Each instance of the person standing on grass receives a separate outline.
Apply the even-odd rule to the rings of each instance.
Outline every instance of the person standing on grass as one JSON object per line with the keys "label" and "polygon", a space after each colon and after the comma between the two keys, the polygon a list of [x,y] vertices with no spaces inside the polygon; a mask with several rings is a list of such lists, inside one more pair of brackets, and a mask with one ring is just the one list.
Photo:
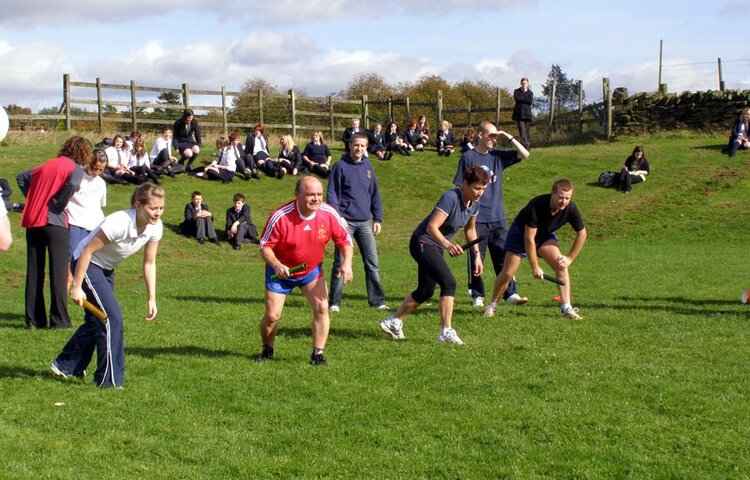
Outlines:
{"label": "person standing on grass", "polygon": [[164,207],[164,190],[159,186],[146,182],[137,188],[131,198],[131,209],[119,211],[110,215],[79,244],[75,252],[75,273],[69,296],[79,307],[87,299],[108,316],[103,322],[87,310],[84,317],[84,321],[49,367],[52,374],[59,378],[83,377],[95,349],[97,354],[97,368],[94,375],[94,382],[100,387],[123,387],[125,367],[125,358],[122,311],[114,292],[115,266],[144,247],[143,272],[147,296],[147,310],[146,321],[152,321],[157,317],[156,292],[156,254],[163,231],[161,217]]}
{"label": "person standing on grass", "polygon": [[[332,166],[325,201],[338,212],[346,221],[349,233],[357,242],[364,266],[369,306],[388,311],[381,282],[378,256],[375,236],[380,233],[383,216],[383,210],[376,177],[373,166],[365,156],[368,144],[368,140],[364,133],[355,133],[350,140],[350,152]],[[334,252],[334,260],[330,281],[329,303],[331,312],[338,312],[341,304],[343,287],[343,279],[338,273],[344,258],[337,247]]]}
{"label": "person standing on grass", "polygon": [[[273,211],[269,217],[260,240],[260,252],[266,263],[265,276],[265,311],[261,321],[260,330],[263,347],[257,361],[261,362],[272,359],[274,355],[274,342],[286,298],[295,287],[299,287],[312,309],[312,334],[313,348],[310,363],[317,366],[327,364],[323,354],[329,331],[329,319],[327,293],[322,264],[326,244],[332,239],[343,255],[343,261],[337,274],[342,277],[345,284],[352,280],[352,240],[347,229],[346,222],[333,208],[323,202],[323,187],[319,180],[311,176],[305,176],[297,181],[295,189],[296,198]],[[289,272],[292,268],[303,264],[307,265],[304,269],[295,273]]]}
{"label": "person standing on grass", "polygon": [[[503,202],[503,174],[504,170],[529,157],[529,153],[519,141],[504,131],[498,131],[492,123],[484,121],[477,128],[477,142],[474,149],[469,150],[462,154],[453,184],[461,186],[465,169],[472,165],[477,164],[487,169],[490,176],[490,181],[479,208],[476,227],[478,237],[482,238],[478,249],[483,263],[487,248],[489,248],[495,274],[499,274],[503,267],[505,256],[504,246],[507,233],[507,222]],[[482,277],[473,274],[475,261],[473,257],[474,249],[472,249],[468,257],[467,273],[470,294],[474,307],[484,307],[485,290]],[[528,299],[517,294],[517,284],[512,279],[504,295],[505,301],[510,304],[526,304]],[[499,137],[503,137],[513,145],[516,150],[493,150]]]}
{"label": "person standing on grass", "polygon": [[[410,254],[418,264],[418,286],[411,294],[407,295],[396,313],[380,323],[380,328],[397,340],[404,339],[403,328],[403,320],[422,304],[431,298],[437,284],[441,289],[438,307],[441,319],[441,329],[437,339],[442,343],[464,344],[452,326],[452,316],[456,286],[456,282],[443,256],[445,249],[453,256],[461,255],[465,252],[460,245],[451,241],[456,232],[463,227],[468,242],[477,239],[476,222],[481,198],[490,182],[490,175],[480,165],[470,165],[462,175],[462,185],[443,194],[430,214],[423,219],[412,234],[409,245]],[[470,247],[475,251],[472,275],[482,275],[483,267],[477,245]]]}
{"label": "person standing on grass", "polygon": [[[512,223],[505,245],[506,255],[503,270],[496,278],[492,295],[492,301],[483,314],[486,318],[494,316],[497,309],[497,302],[518,269],[523,258],[528,257],[534,278],[541,279],[545,276],[539,264],[539,257],[543,258],[554,270],[556,278],[564,283],[558,285],[561,301],[561,312],[563,316],[573,319],[583,319],[571,304],[571,296],[570,279],[568,269],[582,249],[587,237],[587,233],[582,216],[575,203],[571,201],[573,194],[573,185],[569,180],[561,179],[553,182],[551,194],[536,196],[521,210]],[[565,256],[561,253],[555,232],[568,222],[577,234],[569,251]]]}
{"label": "person standing on grass", "polygon": [[16,177],[20,191],[27,197],[21,224],[26,229],[27,259],[25,299],[25,321],[28,329],[47,328],[47,312],[45,307],[44,290],[45,256],[49,255],[49,273],[51,296],[49,327],[66,329],[72,328],[68,313],[66,295],[68,264],[68,217],[65,210],[69,200],[79,188],[84,174],[82,166],[91,160],[94,151],[91,143],[83,137],[73,136],[62,145],[57,157],[31,170],[23,172]]}
{"label": "person standing on grass", "polygon": [[530,129],[532,116],[533,93],[529,88],[529,78],[523,77],[520,82],[520,87],[514,90],[514,99],[515,103],[512,114],[512,118],[517,124],[519,132],[520,142],[526,149],[530,149]]}

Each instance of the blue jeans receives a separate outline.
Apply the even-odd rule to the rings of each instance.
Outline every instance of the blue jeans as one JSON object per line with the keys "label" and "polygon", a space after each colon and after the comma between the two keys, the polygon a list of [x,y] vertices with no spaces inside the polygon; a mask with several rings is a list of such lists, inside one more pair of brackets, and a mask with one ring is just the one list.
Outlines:
{"label": "blue jeans", "polygon": [[[382,305],[384,301],[384,294],[380,278],[380,271],[376,243],[370,220],[357,222],[347,220],[349,233],[356,242],[363,260],[369,306],[376,307]],[[331,271],[329,301],[330,306],[340,306],[342,297],[343,285],[343,277],[337,277],[338,270],[343,262],[343,256],[337,247],[334,252],[334,263]]]}

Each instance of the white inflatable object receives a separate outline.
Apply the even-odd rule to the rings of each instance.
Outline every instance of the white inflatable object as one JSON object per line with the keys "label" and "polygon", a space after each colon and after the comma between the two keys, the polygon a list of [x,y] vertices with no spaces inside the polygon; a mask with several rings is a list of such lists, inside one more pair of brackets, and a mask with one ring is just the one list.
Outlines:
{"label": "white inflatable object", "polygon": [[4,140],[8,132],[9,126],[9,119],[7,114],[4,108],[0,105],[0,143]]}

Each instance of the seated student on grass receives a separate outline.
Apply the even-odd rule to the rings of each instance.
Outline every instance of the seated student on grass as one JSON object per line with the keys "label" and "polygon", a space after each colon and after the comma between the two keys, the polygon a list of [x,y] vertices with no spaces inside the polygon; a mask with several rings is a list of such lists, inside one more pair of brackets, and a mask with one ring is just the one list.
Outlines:
{"label": "seated student on grass", "polygon": [[477,136],[475,130],[471,127],[467,127],[464,131],[460,144],[460,150],[462,154],[474,149],[478,142]]}
{"label": "seated student on grass", "polygon": [[298,146],[296,146],[291,135],[286,134],[281,136],[279,140],[280,144],[279,155],[276,168],[276,178],[281,179],[287,174],[296,176],[299,172],[302,166],[302,155]]}
{"label": "seated student on grass", "polygon": [[249,170],[252,178],[261,179],[257,172],[260,170],[271,176],[275,175],[273,164],[265,165],[267,160],[271,158],[268,148],[269,144],[268,138],[265,134],[265,127],[261,124],[256,124],[253,129],[252,133],[248,135],[246,139],[244,152],[245,156],[244,160],[245,164],[244,167]]}
{"label": "seated student on grass", "polygon": [[403,136],[404,144],[408,150],[413,151],[422,151],[424,148],[422,136],[417,132],[417,119],[411,119],[407,124]]}
{"label": "seated student on grass", "polygon": [[350,144],[352,136],[357,133],[366,133],[364,129],[360,128],[360,121],[357,117],[351,120],[351,126],[346,128],[343,133],[342,137],[342,141],[344,145],[345,150],[346,154],[350,152]]}
{"label": "seated student on grass", "polygon": [[367,132],[368,140],[368,152],[373,153],[381,160],[390,160],[393,152],[387,149],[385,139],[385,134],[381,123],[377,122],[371,130]]}
{"label": "seated student on grass", "polygon": [[205,179],[222,181],[224,184],[232,182],[236,169],[237,158],[236,150],[230,147],[230,140],[221,135],[216,141],[217,152],[219,159],[214,161],[209,165],[204,168],[203,175]]}
{"label": "seated student on grass", "polygon": [[750,124],[750,108],[745,108],[734,123],[731,130],[728,147],[730,157],[734,157],[738,149],[750,149]]}
{"label": "seated student on grass", "polygon": [[172,144],[175,151],[180,155],[179,164],[184,166],[184,170],[189,173],[192,173],[192,165],[199,155],[202,142],[202,138],[199,126],[192,109],[185,109],[181,118],[176,121],[173,126],[173,135]]}
{"label": "seated student on grass", "polygon": [[245,202],[245,196],[240,193],[236,193],[233,198],[234,206],[226,210],[226,224],[225,229],[227,241],[231,244],[234,250],[240,250],[243,243],[259,243],[257,227],[253,224],[250,215],[250,207]]}
{"label": "seated student on grass", "polygon": [[132,151],[134,147],[136,140],[140,139],[142,138],[142,134],[139,130],[135,129],[137,130],[132,130],[129,136],[125,136],[125,141],[128,149]]}
{"label": "seated student on grass", "polygon": [[128,165],[129,170],[136,174],[138,179],[138,185],[149,180],[156,184],[160,184],[160,180],[157,174],[151,167],[150,158],[146,151],[145,143],[143,139],[139,137],[134,140]]}
{"label": "seated student on grass", "polygon": [[409,156],[411,155],[410,150],[406,145],[400,133],[399,127],[396,122],[391,121],[388,125],[385,133],[385,137],[384,141],[389,152],[396,151],[402,155]]}
{"label": "seated student on grass", "polygon": [[631,154],[626,160],[620,171],[617,183],[618,190],[624,193],[629,193],[632,188],[632,184],[640,183],[645,181],[650,172],[649,162],[645,157],[645,153],[642,147],[636,146]]}
{"label": "seated student on grass", "polygon": [[135,184],[139,184],[138,177],[128,167],[130,160],[131,153],[126,144],[124,137],[120,134],[113,136],[113,145],[104,150],[108,158],[108,166],[104,173],[103,177],[107,183],[112,183],[126,185],[129,183]]}
{"label": "seated student on grass", "polygon": [[422,145],[428,145],[430,138],[430,134],[429,123],[425,115],[420,115],[417,120],[416,133],[420,136]]}
{"label": "seated student on grass", "polygon": [[[443,193],[432,212],[424,218],[414,231],[409,242],[409,250],[418,267],[418,284],[416,289],[405,297],[397,312],[380,323],[380,328],[396,340],[405,338],[403,332],[403,320],[433,296],[436,286],[440,286],[438,309],[441,320],[441,329],[437,338],[439,342],[458,344],[464,344],[452,327],[452,318],[456,287],[456,281],[443,255],[446,249],[452,257],[465,253],[460,244],[451,241],[454,235],[463,228],[468,242],[477,239],[476,220],[479,210],[479,202],[490,181],[490,175],[479,165],[475,164],[470,166],[464,171],[461,186]],[[483,272],[483,265],[477,245],[473,245],[475,261],[471,271],[474,276],[481,276]]]}
{"label": "seated student on grass", "polygon": [[0,202],[0,251],[4,252],[9,250],[11,246],[13,241],[10,221],[9,221],[6,208],[4,202]]}
{"label": "seated student on grass", "polygon": [[[521,210],[514,220],[508,233],[505,245],[506,255],[503,269],[496,278],[493,290],[491,303],[484,312],[484,317],[493,317],[497,309],[497,303],[516,273],[523,258],[528,257],[533,277],[539,279],[544,278],[544,272],[538,263],[541,256],[555,272],[556,279],[562,282],[558,287],[561,300],[561,312],[563,316],[573,319],[583,319],[571,304],[571,289],[568,269],[583,247],[587,236],[587,231],[581,214],[575,203],[571,201],[573,194],[573,184],[564,178],[553,182],[551,193],[535,197]],[[567,255],[561,254],[555,231],[569,223],[577,234]]]}
{"label": "seated student on grass", "polygon": [[195,237],[199,244],[204,244],[207,237],[213,244],[218,244],[217,236],[213,220],[213,216],[207,204],[203,203],[202,193],[199,191],[194,191],[191,198],[191,202],[187,204],[184,209],[184,220],[179,226],[179,232],[184,235]]}
{"label": "seated student on grass", "polygon": [[171,127],[164,127],[160,136],[156,139],[149,155],[152,168],[159,174],[165,174],[173,178],[176,173],[185,173],[183,168],[177,163],[177,158],[172,155],[172,131]]}
{"label": "seated student on grass", "polygon": [[314,131],[311,136],[311,140],[305,148],[302,155],[303,165],[303,171],[317,175],[323,178],[328,178],[330,171],[330,167],[332,159],[331,153],[328,147],[324,142],[324,138],[321,131]]}
{"label": "seated student on grass", "polygon": [[447,157],[450,156],[454,148],[453,144],[454,140],[453,134],[451,129],[452,125],[447,121],[443,120],[440,124],[437,134],[436,146],[438,155]]}

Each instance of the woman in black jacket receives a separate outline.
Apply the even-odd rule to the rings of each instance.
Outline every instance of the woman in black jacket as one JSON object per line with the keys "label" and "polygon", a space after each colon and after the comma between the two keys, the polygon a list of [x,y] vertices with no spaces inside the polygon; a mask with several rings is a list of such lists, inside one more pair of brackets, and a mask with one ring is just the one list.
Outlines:
{"label": "woman in black jacket", "polygon": [[521,80],[521,86],[514,91],[514,97],[515,103],[512,115],[512,118],[517,124],[522,145],[526,148],[530,148],[530,142],[529,138],[532,115],[533,92],[529,88],[529,83],[528,78],[524,77]]}

